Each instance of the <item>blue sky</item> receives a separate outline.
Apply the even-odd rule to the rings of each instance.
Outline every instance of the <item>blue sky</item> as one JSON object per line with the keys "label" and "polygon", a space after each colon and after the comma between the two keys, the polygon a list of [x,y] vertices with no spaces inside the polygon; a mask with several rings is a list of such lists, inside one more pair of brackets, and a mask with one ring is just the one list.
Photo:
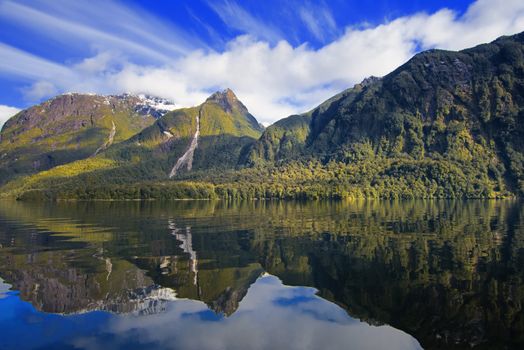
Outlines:
{"label": "blue sky", "polygon": [[371,75],[383,76],[419,51],[430,48],[461,49],[492,40],[501,35],[517,33],[524,30],[524,1],[518,0],[363,1],[345,0],[322,1],[182,0],[90,1],[42,0],[24,1],[0,0],[0,121],[18,110],[64,92],[89,92],[105,94],[126,92],[151,94],[172,99],[180,107],[198,104],[215,90],[231,87],[259,120],[268,123],[291,114],[306,111],[332,95]]}

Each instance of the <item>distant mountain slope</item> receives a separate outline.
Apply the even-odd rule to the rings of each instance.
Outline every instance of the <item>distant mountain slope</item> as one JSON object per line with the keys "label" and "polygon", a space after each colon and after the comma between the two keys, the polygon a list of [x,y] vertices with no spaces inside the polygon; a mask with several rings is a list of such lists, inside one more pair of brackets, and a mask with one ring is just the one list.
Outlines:
{"label": "distant mountain slope", "polygon": [[266,129],[259,140],[250,150],[245,160],[248,165],[258,165],[294,159],[298,159],[312,153],[308,151],[308,139],[312,139],[312,135],[317,135],[325,123],[333,118],[339,111],[339,107],[342,103],[346,104],[351,103],[354,99],[362,90],[362,88],[378,78],[368,78],[364,82],[342,92],[329,99],[314,109],[306,113],[299,115],[295,115],[282,119],[271,125]]}
{"label": "distant mountain slope", "polygon": [[173,137],[177,138],[192,137],[196,129],[196,116],[200,113],[201,136],[229,135],[236,136],[248,136],[254,138],[258,138],[263,130],[256,120],[230,89],[226,90],[212,94],[203,104],[195,107],[174,110],[158,120],[155,124],[139,133],[131,142],[139,142],[150,146],[160,144],[167,138]]}
{"label": "distant mountain slope", "polygon": [[202,105],[194,107],[175,110],[165,115],[150,126],[120,145],[108,150],[105,155],[112,159],[135,163],[149,164],[160,171],[156,176],[160,178],[174,177],[181,172],[214,168],[234,168],[239,162],[240,154],[245,146],[254,142],[262,134],[262,129],[256,120],[230,89],[212,94]]}
{"label": "distant mountain slope", "polygon": [[260,165],[262,160],[266,163],[271,164],[280,160],[296,159],[303,155],[304,153],[306,139],[310,132],[311,117],[304,115],[294,115],[278,121],[267,128],[264,132],[261,137],[252,147],[247,155],[245,162],[249,165]]}
{"label": "distant mountain slope", "polygon": [[80,94],[63,94],[36,106],[26,109],[7,121],[2,129],[0,136],[0,184],[15,176],[33,173],[97,154],[113,144],[127,139],[152,123],[173,108],[167,101],[156,98],[129,95],[107,96]]}

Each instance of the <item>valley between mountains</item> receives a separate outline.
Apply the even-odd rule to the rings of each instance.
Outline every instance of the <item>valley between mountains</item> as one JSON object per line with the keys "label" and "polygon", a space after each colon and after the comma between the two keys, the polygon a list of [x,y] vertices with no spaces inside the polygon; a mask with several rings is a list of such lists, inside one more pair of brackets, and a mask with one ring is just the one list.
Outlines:
{"label": "valley between mountains", "polygon": [[391,73],[381,78],[371,77],[331,98],[309,112],[284,118],[264,129],[231,89],[214,93],[199,106],[178,109],[169,101],[149,96],[115,95],[64,94],[22,111],[6,122],[0,133],[0,192],[2,197],[45,200],[140,199],[258,199],[445,198],[491,198],[516,197],[524,195],[524,32],[459,52],[431,50],[418,54]]}

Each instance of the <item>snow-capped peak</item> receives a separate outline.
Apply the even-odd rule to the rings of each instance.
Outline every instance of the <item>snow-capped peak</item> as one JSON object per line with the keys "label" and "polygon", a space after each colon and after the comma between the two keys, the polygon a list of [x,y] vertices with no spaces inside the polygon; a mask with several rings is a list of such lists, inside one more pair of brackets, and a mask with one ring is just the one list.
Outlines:
{"label": "snow-capped peak", "polygon": [[163,98],[147,95],[141,94],[137,96],[145,103],[143,104],[145,104],[150,106],[159,110],[163,110],[172,111],[176,109],[177,108],[173,102],[169,100]]}
{"label": "snow-capped peak", "polygon": [[102,104],[114,107],[122,103],[126,106],[133,108],[138,115],[145,116],[150,115],[157,119],[169,112],[174,110],[178,107],[170,100],[154,96],[143,94],[138,94],[124,93],[116,95],[102,95],[91,93],[65,92],[50,99],[45,103],[48,103],[65,96],[73,98],[78,98],[93,97],[93,109],[98,104]]}
{"label": "snow-capped peak", "polygon": [[156,118],[160,118],[167,113],[176,109],[177,108],[173,102],[166,99],[161,98],[142,94],[137,96],[140,102],[136,106],[135,111],[140,114],[147,114],[151,115]]}

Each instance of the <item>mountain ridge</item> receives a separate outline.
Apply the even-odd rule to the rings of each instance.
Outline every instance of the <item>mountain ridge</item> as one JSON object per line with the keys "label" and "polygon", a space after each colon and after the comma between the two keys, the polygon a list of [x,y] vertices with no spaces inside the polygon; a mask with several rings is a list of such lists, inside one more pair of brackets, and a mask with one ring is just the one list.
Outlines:
{"label": "mountain ridge", "polygon": [[119,95],[105,95],[65,93],[19,112],[4,124],[0,133],[0,148],[2,155],[0,162],[0,184],[7,179],[26,174],[30,174],[91,156],[102,147],[112,133],[112,138],[116,143],[128,138],[152,123],[167,112],[167,104],[159,105],[160,99],[153,100],[149,97],[125,94]]}
{"label": "mountain ridge", "polygon": [[[484,177],[486,182],[493,181],[498,177],[498,184],[491,187],[505,187],[508,191],[523,193],[522,160],[523,146],[520,140],[524,132],[518,120],[522,120],[524,102],[522,45],[524,38],[522,33],[515,36],[499,38],[490,44],[485,44],[458,52],[439,50],[431,50],[417,54],[407,62],[383,78],[374,78],[345,91],[309,112],[302,115],[305,121],[311,117],[310,131],[305,139],[286,147],[292,149],[296,145],[296,154],[314,155],[324,161],[337,160],[345,162],[358,162],[365,158],[398,159],[402,164],[408,157],[413,161],[432,161],[451,166],[468,166],[479,160],[485,162],[470,170],[473,174],[462,174],[467,178]],[[250,158],[252,164],[275,161],[259,149],[281,149],[289,139],[279,139],[270,144],[255,145]],[[280,133],[291,135],[296,131],[291,128]],[[269,135],[274,127],[269,126],[265,133]],[[259,142],[265,142],[268,138],[264,134]],[[456,139],[461,138],[462,146]]]}
{"label": "mountain ridge", "polygon": [[[309,112],[284,118],[263,130],[230,89],[215,93],[199,106],[171,111],[123,143],[109,147],[103,153],[104,157],[118,163],[116,172],[99,174],[101,179],[93,180],[94,192],[79,197],[96,198],[118,185],[123,197],[170,198],[169,191],[174,191],[173,198],[194,196],[184,191],[193,188],[206,188],[196,196],[207,198],[342,198],[365,197],[394,198],[484,198],[519,196],[524,193],[524,42],[524,32],[461,51],[430,50],[417,54],[407,62],[382,78],[371,77],[332,97]],[[185,171],[174,176],[175,181],[164,183],[173,165],[190,149],[193,141],[197,142]],[[64,186],[44,189],[45,197],[60,198]],[[84,189],[76,189],[74,180],[64,196],[77,198]],[[169,192],[159,195],[161,186],[168,186]],[[197,133],[197,117],[200,123]]]}

